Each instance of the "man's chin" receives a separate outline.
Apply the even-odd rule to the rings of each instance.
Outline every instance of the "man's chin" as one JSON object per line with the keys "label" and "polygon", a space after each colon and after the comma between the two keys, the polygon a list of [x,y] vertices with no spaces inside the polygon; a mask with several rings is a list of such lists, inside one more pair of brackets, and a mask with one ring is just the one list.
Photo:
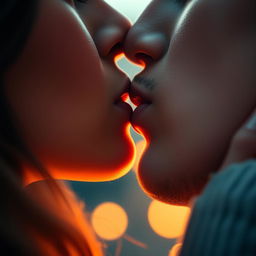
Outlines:
{"label": "man's chin", "polygon": [[144,192],[150,197],[155,199],[169,204],[178,205],[189,205],[191,199],[195,196],[201,193],[201,192],[208,180],[208,175],[205,175],[205,173],[201,176],[196,171],[194,176],[188,175],[188,174],[193,173],[193,169],[189,173],[187,168],[168,167],[163,165],[151,162],[152,158],[146,154],[145,154],[139,166],[138,175],[138,180],[141,187]]}

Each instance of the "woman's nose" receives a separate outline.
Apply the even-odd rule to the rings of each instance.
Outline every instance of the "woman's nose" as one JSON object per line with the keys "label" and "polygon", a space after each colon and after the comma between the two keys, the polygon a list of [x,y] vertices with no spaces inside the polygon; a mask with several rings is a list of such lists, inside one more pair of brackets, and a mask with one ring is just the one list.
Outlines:
{"label": "woman's nose", "polygon": [[93,36],[93,38],[99,53],[101,57],[106,57],[110,52],[116,48],[118,49],[116,50],[123,48],[123,43],[127,33],[131,27],[131,23],[126,18],[109,6],[106,6],[102,19],[103,19],[101,25]]}
{"label": "woman's nose", "polygon": [[89,32],[92,37],[100,56],[104,58],[109,55],[112,50],[117,48],[121,48],[123,42],[125,37],[131,26],[131,22],[123,16],[104,1],[94,0],[96,1],[89,1],[84,5],[78,3],[80,2],[76,2],[76,7],[80,16],[81,17]]}
{"label": "woman's nose", "polygon": [[[109,17],[96,32],[93,36],[94,41],[99,53],[101,57],[105,57],[109,55],[112,51],[120,50],[120,52],[123,47],[123,44],[125,37],[131,26],[130,22],[125,18],[118,13],[114,13],[114,15],[109,16]],[[114,9],[113,12],[115,12]]]}
{"label": "woman's nose", "polygon": [[154,62],[160,59],[164,56],[168,49],[171,36],[177,17],[180,12],[181,8],[177,4],[171,3],[173,1],[159,0],[155,0],[148,6],[138,20],[130,30],[127,35],[124,46],[126,56],[130,59],[135,62],[140,62],[140,60],[147,62]]}

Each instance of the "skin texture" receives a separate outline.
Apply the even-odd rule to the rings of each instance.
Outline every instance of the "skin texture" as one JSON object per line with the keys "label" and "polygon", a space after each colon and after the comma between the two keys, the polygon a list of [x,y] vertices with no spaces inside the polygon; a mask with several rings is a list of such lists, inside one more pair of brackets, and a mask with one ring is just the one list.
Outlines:
{"label": "skin texture", "polygon": [[192,0],[183,5],[180,1],[163,0],[156,0],[151,3],[128,33],[125,44],[125,51],[127,56],[134,61],[143,60],[146,64],[146,69],[134,79],[131,90],[131,96],[135,101],[146,104],[135,112],[132,119],[134,127],[142,132],[148,141],[148,147],[141,160],[138,175],[140,183],[145,192],[156,199],[175,204],[187,204],[192,197],[200,193],[212,172],[216,172],[220,167],[230,144],[231,138],[255,107],[256,99],[256,81],[255,70],[256,54],[255,1],[229,0]]}
{"label": "skin texture", "polygon": [[[96,181],[111,180],[123,175],[129,170],[134,154],[134,144],[126,132],[131,112],[128,106],[119,107],[123,104],[116,103],[126,86],[128,81],[124,74],[118,71],[115,67],[113,59],[117,51],[116,47],[123,39],[130,27],[130,23],[123,17],[104,2],[97,0],[90,4],[58,0],[40,0],[39,13],[32,32],[21,55],[5,76],[6,92],[7,96],[19,125],[19,129],[29,148],[33,153],[47,168],[54,177],[58,179]],[[99,15],[88,15],[86,20],[79,17],[91,13],[95,14],[96,10]],[[75,3],[79,15],[75,10]],[[28,168],[25,163],[23,168]],[[29,176],[32,170],[28,170]],[[104,39],[99,42],[98,38]]]}

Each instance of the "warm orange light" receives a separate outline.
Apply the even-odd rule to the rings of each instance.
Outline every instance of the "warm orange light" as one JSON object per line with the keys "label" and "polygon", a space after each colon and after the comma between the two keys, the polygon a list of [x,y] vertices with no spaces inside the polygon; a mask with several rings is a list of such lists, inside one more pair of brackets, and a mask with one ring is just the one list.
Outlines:
{"label": "warm orange light", "polygon": [[168,256],[179,256],[180,250],[182,246],[182,243],[178,243],[174,245],[171,249]]}
{"label": "warm orange light", "polygon": [[146,142],[147,146],[145,147],[148,147],[150,142],[150,139],[147,133],[140,127],[136,125],[134,125],[132,126],[135,132],[136,132],[143,137]]}
{"label": "warm orange light", "polygon": [[145,68],[145,63],[140,60],[136,63],[129,60],[124,54],[125,53],[122,53],[115,56],[114,61],[116,66],[120,71],[124,73],[132,80],[133,80],[133,78]]}
{"label": "warm orange light", "polygon": [[122,101],[127,102],[129,101],[129,93],[127,92],[121,95],[121,97]]}
{"label": "warm orange light", "polygon": [[125,57],[125,54],[123,53],[121,53],[117,55],[114,57],[114,62],[117,63],[119,61],[121,61],[119,60]]}
{"label": "warm orange light", "polygon": [[[77,199],[75,193],[66,185],[68,184],[58,181],[41,181],[29,185],[26,189],[27,195],[37,204],[44,208],[47,213],[54,219],[59,220],[63,227],[70,227],[70,236],[75,238],[70,240],[65,234],[64,238],[60,233],[59,241],[68,249],[68,255],[73,256],[81,255],[74,246],[72,241],[76,241],[76,244],[86,252],[88,245],[92,251],[94,256],[103,256],[102,245],[97,238],[90,222],[89,221],[84,202]],[[51,256],[61,255],[56,250],[55,243],[46,237],[40,235],[35,232],[34,235],[38,245],[44,250],[44,255]],[[87,241],[87,245],[76,235],[79,233]],[[75,229],[78,233],[73,233]],[[65,236],[69,240],[64,240]]]}
{"label": "warm orange light", "polygon": [[97,207],[93,212],[92,215],[92,224],[95,231],[100,237],[106,240],[115,240],[122,236],[125,232],[127,228],[128,224],[128,218],[126,213],[124,209],[119,205],[115,203],[111,202],[105,202]]}
{"label": "warm orange light", "polygon": [[190,208],[182,206],[176,206],[167,204],[154,200],[150,205],[148,211],[148,220],[152,229],[159,235],[163,237],[172,239],[175,238],[180,237],[183,233],[185,229],[188,218],[190,214]]}
{"label": "warm orange light", "polygon": [[124,53],[121,53],[119,54],[114,57],[114,61],[119,69],[118,64],[118,62],[124,58],[126,58],[129,63],[133,65],[137,66],[143,69],[146,67],[144,66],[146,66],[144,61],[140,60],[137,61],[140,63],[137,63],[132,61],[127,58],[126,57]]}
{"label": "warm orange light", "polygon": [[[55,166],[45,160],[44,164],[51,175],[55,179],[69,180],[78,181],[87,181],[94,182],[109,181],[117,179],[127,174],[132,168],[134,164],[135,158],[135,144],[130,133],[131,125],[128,121],[123,128],[123,132],[124,136],[128,143],[129,150],[125,158],[122,163],[118,166],[104,166],[96,168],[88,166],[81,167],[79,166],[67,166],[64,164],[58,162],[59,166]],[[28,166],[24,166],[23,169],[24,172],[23,177],[23,181],[24,187],[34,182],[47,178],[39,174],[38,170],[32,167]]]}
{"label": "warm orange light", "polygon": [[146,144],[147,144],[145,140],[144,139],[136,143],[136,154],[135,161],[133,167],[133,169],[136,173],[138,170],[138,166],[141,158],[146,148]]}

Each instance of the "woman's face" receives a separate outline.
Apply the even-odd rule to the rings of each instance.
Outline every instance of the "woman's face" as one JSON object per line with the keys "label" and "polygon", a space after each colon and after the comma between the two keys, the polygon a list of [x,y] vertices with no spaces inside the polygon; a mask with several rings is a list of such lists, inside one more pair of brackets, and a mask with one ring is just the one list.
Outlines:
{"label": "woman's face", "polygon": [[134,61],[141,59],[146,62],[146,69],[133,80],[131,95],[135,101],[141,101],[142,105],[136,110],[132,118],[133,124],[136,128],[143,132],[149,142],[148,147],[141,161],[138,175],[141,185],[147,193],[156,198],[165,201],[178,204],[187,203],[192,196],[199,193],[207,181],[210,174],[219,168],[225,155],[232,136],[255,106],[256,100],[256,77],[255,73],[256,53],[256,29],[255,24],[256,5],[254,0],[245,1],[241,0],[198,0],[186,1],[154,0],[148,7],[134,26],[128,33],[125,45],[126,55]]}
{"label": "woman's face", "polygon": [[19,127],[24,138],[30,149],[36,156],[50,171],[54,177],[62,179],[83,180],[110,180],[121,176],[129,170],[134,153],[133,143],[127,132],[131,111],[130,107],[125,103],[121,101],[121,95],[127,90],[128,80],[125,75],[115,68],[114,57],[120,51],[123,38],[130,27],[130,23],[102,0],[77,1],[68,3],[62,0],[39,0],[39,13],[34,25],[33,30],[21,55],[6,75],[6,86],[7,96],[19,123]]}

